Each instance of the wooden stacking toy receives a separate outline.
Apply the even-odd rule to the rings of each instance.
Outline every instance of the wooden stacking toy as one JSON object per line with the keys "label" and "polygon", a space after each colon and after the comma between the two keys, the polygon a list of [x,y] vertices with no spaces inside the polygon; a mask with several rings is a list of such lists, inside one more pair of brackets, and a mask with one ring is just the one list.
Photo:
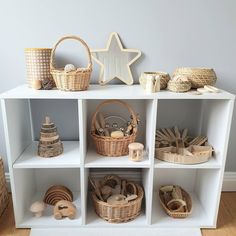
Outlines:
{"label": "wooden stacking toy", "polygon": [[140,143],[135,142],[133,143],[132,143],[128,145],[129,151],[129,159],[132,161],[142,161],[143,159],[143,153],[144,145]]}
{"label": "wooden stacking toy", "polygon": [[63,153],[63,145],[61,141],[57,132],[57,128],[53,122],[51,122],[49,117],[46,117],[45,119],[45,123],[42,124],[42,128],[41,129],[39,142],[38,149],[38,155],[42,157],[49,158],[57,156]]}

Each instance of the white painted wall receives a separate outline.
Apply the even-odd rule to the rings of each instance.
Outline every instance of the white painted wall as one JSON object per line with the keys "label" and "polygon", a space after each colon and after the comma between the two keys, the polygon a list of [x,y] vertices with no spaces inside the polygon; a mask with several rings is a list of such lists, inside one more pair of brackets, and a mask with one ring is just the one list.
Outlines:
{"label": "white painted wall", "polygon": [[[142,58],[133,68],[137,83],[138,76],[142,71],[155,70],[161,70],[171,72],[178,66],[195,66],[214,67],[219,79],[216,85],[233,93],[236,93],[236,26],[236,1],[232,0],[126,0],[33,0],[4,0],[0,0],[0,7],[0,89],[0,93],[25,82],[24,47],[51,47],[61,35],[74,34],[79,35],[88,43],[91,48],[104,48],[110,32],[115,31],[119,33],[125,46],[140,49],[143,54]],[[233,122],[227,165],[227,171],[236,171],[236,148],[234,144],[236,139],[236,116]],[[2,117],[0,120],[0,154],[6,157],[5,143],[3,137]],[[98,81],[98,69],[96,66],[93,75],[93,82]],[[70,48],[68,56],[73,53]]]}

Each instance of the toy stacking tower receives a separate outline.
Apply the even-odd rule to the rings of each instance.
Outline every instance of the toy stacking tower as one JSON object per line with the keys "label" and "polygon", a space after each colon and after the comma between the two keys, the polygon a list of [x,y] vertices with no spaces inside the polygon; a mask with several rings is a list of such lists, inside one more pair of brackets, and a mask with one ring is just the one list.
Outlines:
{"label": "toy stacking tower", "polygon": [[63,145],[61,141],[57,132],[57,128],[53,122],[51,122],[49,117],[46,117],[45,119],[45,123],[43,123],[41,129],[39,142],[38,149],[38,155],[42,157],[48,158],[53,157],[60,155],[63,151]]}

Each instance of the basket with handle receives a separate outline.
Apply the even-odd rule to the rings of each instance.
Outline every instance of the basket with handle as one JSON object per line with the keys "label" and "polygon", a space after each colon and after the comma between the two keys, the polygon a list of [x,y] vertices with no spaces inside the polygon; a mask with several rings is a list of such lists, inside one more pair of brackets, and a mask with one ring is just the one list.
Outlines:
{"label": "basket with handle", "polygon": [[[103,102],[97,107],[97,108],[94,114],[93,114],[91,126],[91,135],[94,141],[96,148],[97,153],[104,156],[108,156],[117,157],[121,156],[128,155],[129,149],[128,151],[128,146],[129,144],[134,142],[137,136],[137,130],[138,120],[137,116],[131,107],[126,103],[120,100],[108,100]],[[96,128],[95,124],[97,115],[101,109],[103,107],[110,104],[116,104],[125,107],[129,112],[132,118],[133,122],[133,130],[132,134],[125,136],[121,138],[116,138],[108,136],[101,136],[96,133]]]}
{"label": "basket with handle", "polygon": [[[76,91],[87,90],[89,86],[90,79],[92,71],[92,66],[91,53],[89,48],[85,41],[80,38],[76,36],[65,36],[60,39],[55,45],[52,50],[51,58],[50,63],[50,71],[56,84],[56,86],[59,90],[68,91]],[[79,41],[85,48],[87,52],[88,56],[88,63],[87,68],[77,68],[77,69],[73,71],[65,72],[63,68],[55,68],[54,63],[54,58],[56,49],[61,42],[62,42],[69,39],[73,39]]]}

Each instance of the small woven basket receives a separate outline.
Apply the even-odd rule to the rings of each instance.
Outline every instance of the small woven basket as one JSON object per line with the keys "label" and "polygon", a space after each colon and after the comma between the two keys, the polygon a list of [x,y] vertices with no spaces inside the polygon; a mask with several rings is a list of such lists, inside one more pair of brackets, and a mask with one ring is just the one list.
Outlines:
{"label": "small woven basket", "polygon": [[1,216],[3,212],[6,208],[9,202],[9,198],[6,184],[5,174],[4,170],[3,161],[1,157],[0,158],[0,216]]}
{"label": "small woven basket", "polygon": [[213,69],[209,68],[177,68],[174,72],[174,76],[176,75],[180,75],[185,76],[188,78],[191,83],[192,88],[198,88],[203,87],[206,85],[214,85],[216,82],[217,78],[215,73]]}
{"label": "small woven basket", "polygon": [[38,80],[42,81],[48,79],[53,80],[52,76],[50,72],[50,61],[52,49],[48,48],[26,48],[25,50],[25,54],[26,66],[27,76],[28,86],[31,88],[34,80]]}
{"label": "small woven basket", "polygon": [[170,211],[168,207],[167,207],[164,199],[164,195],[162,191],[160,189],[159,192],[159,199],[162,206],[166,213],[170,216],[174,218],[185,218],[189,216],[192,212],[192,201],[190,196],[184,189],[180,187],[181,189],[183,198],[186,202],[187,207],[187,211],[185,212],[180,212]]}
{"label": "small woven basket", "polygon": [[136,183],[138,197],[134,200],[129,202],[129,203],[122,205],[111,205],[106,202],[99,200],[95,193],[96,192],[92,192],[92,198],[96,214],[103,219],[109,222],[110,223],[124,223],[133,220],[139,216],[141,212],[142,201],[144,194],[142,187],[137,184]]}
{"label": "small woven basket", "polygon": [[[50,70],[57,87],[59,90],[68,91],[78,91],[87,90],[89,86],[90,79],[92,71],[92,66],[91,53],[89,48],[87,44],[80,38],[76,36],[65,36],[60,39],[53,48],[51,56],[50,65]],[[64,68],[55,68],[54,65],[54,61],[55,51],[58,46],[62,41],[66,40],[68,39],[74,39],[80,42],[86,48],[88,56],[88,60],[89,60],[87,68],[78,68],[74,71],[66,72],[65,73]]]}
{"label": "small woven basket", "polygon": [[[134,142],[136,138],[137,134],[137,116],[136,115],[130,106],[126,103],[122,101],[118,100],[107,100],[100,104],[97,108],[94,114],[92,119],[91,130],[91,135],[94,141],[96,148],[97,153],[104,156],[114,157],[125,156],[123,155],[128,155],[129,150],[128,147],[129,144]],[[96,117],[98,113],[102,107],[107,105],[110,104],[117,104],[122,106],[126,108],[130,113],[133,118],[134,124],[136,128],[133,129],[133,133],[131,135],[125,136],[121,138],[115,138],[108,136],[100,136],[96,134],[96,130],[95,125]]]}
{"label": "small woven basket", "polygon": [[167,86],[168,90],[175,92],[186,92],[190,90],[191,88],[191,82],[189,81],[177,81],[171,80],[169,81]]}

